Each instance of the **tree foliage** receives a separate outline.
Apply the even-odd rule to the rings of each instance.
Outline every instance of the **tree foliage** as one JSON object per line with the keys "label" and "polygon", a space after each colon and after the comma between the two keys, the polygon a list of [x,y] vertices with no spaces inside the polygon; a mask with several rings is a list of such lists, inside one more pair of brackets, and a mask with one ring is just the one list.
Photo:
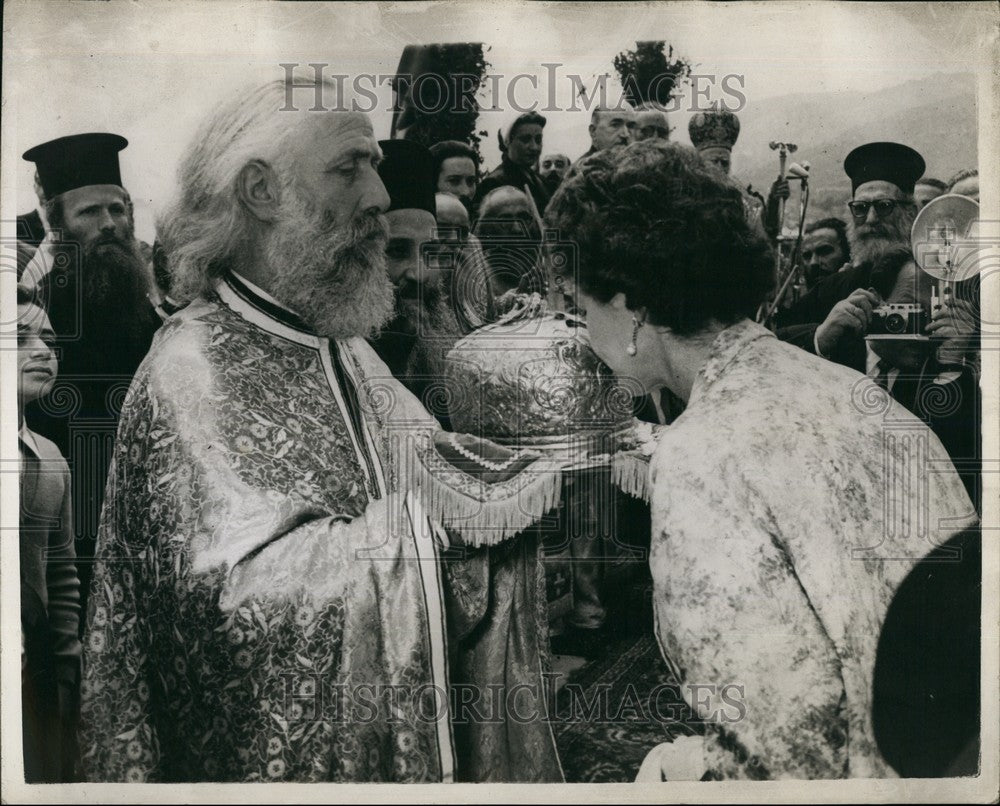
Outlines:
{"label": "tree foliage", "polygon": [[674,49],[663,40],[636,42],[636,50],[626,50],[614,57],[613,64],[621,82],[626,99],[634,106],[652,103],[666,107],[669,103],[674,92],[688,80],[691,72],[691,63],[682,57],[674,55]]}
{"label": "tree foliage", "polygon": [[475,129],[480,109],[478,95],[485,82],[486,73],[491,65],[486,61],[483,43],[430,44],[423,55],[421,76],[414,76],[413,91],[420,96],[413,105],[414,123],[406,128],[404,137],[427,146],[446,140],[456,140],[470,145],[481,158],[479,146],[482,134]]}

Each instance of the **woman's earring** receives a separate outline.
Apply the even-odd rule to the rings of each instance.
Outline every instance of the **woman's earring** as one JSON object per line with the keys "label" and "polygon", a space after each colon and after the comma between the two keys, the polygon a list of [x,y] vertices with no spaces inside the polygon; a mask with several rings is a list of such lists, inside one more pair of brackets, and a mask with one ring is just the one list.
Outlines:
{"label": "woman's earring", "polygon": [[633,316],[633,323],[634,325],[632,335],[631,342],[626,349],[626,353],[630,356],[635,356],[637,353],[637,338],[638,332],[643,323]]}

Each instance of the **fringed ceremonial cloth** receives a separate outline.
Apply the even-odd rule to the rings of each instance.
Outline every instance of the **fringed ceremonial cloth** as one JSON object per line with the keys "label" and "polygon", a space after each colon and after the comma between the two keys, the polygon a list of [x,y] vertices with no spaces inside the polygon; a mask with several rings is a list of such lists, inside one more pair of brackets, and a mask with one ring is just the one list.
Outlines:
{"label": "fringed ceremonial cloth", "polygon": [[[507,484],[522,485],[517,507],[496,508],[490,529],[463,533],[466,557],[444,563],[455,660],[452,666],[456,697],[455,729],[462,780],[539,782],[564,780],[548,717],[554,695],[554,676],[545,674],[548,651],[548,616],[539,530],[530,528],[538,515],[559,506],[564,488],[555,475],[517,473]],[[614,501],[607,489],[598,488],[595,478],[609,478],[605,467],[631,428],[631,399],[589,347],[584,322],[565,314],[548,312],[538,297],[525,297],[500,321],[474,331],[450,350],[446,375],[451,425],[490,441],[479,445],[500,453],[499,443],[520,453],[544,455],[573,480],[561,504],[573,513],[593,511],[597,489],[603,501]],[[457,475],[463,436],[458,447],[445,445],[427,459],[432,484],[445,483],[445,496],[438,506],[431,495],[426,501],[432,512],[448,524],[462,525],[464,518],[476,518],[482,497],[474,487],[466,506],[455,506],[455,491],[463,487]],[[516,499],[497,482],[492,489],[500,502]],[[499,545],[493,535],[498,528],[517,536]],[[503,456],[485,455],[486,464],[502,465]]]}
{"label": "fringed ceremonial cloth", "polygon": [[[137,374],[124,405],[100,529],[99,550],[85,640],[81,743],[85,776],[91,781],[449,781],[453,775],[444,620],[439,565],[430,525],[413,490],[428,490],[406,474],[422,472],[416,449],[429,453],[436,424],[360,338],[333,342],[310,333],[301,320],[232,275],[166,323]],[[514,507],[481,483],[483,505],[471,529]],[[530,478],[534,459],[520,456],[499,479],[507,483],[516,470]],[[558,474],[543,466],[536,475],[558,486]],[[403,444],[414,447],[406,462],[391,459]]]}
{"label": "fringed ceremonial cloth", "polygon": [[930,430],[862,375],[778,341],[765,328],[745,320],[721,332],[694,384],[686,412],[660,434],[650,473],[653,527],[651,559],[656,629],[664,655],[682,682],[682,691],[698,715],[709,723],[704,754],[707,768],[723,778],[822,778],[895,776],[876,747],[872,723],[872,678],[879,635],[892,597],[915,562],[955,534],[977,522],[976,513],[943,447]]}

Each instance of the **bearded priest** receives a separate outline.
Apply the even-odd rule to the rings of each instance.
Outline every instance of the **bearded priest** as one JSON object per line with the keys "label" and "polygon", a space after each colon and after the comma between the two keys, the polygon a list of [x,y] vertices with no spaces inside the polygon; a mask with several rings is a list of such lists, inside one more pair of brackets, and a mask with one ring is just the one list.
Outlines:
{"label": "bearded priest", "polygon": [[[443,432],[365,342],[393,312],[393,288],[386,269],[388,196],[376,170],[381,154],[367,115],[354,111],[288,112],[291,87],[279,80],[220,105],[194,139],[179,168],[180,195],[160,223],[160,239],[169,257],[173,291],[191,302],[162,327],[125,400],[98,540],[98,557],[86,629],[82,704],[84,776],[91,781],[450,781],[454,777],[444,614],[437,549],[448,534],[427,513],[461,512],[466,531],[492,524],[489,541],[512,536],[554,505],[559,493],[559,469],[537,455]],[[350,105],[328,81],[299,93],[340,110]],[[442,478],[418,477],[433,464]]]}

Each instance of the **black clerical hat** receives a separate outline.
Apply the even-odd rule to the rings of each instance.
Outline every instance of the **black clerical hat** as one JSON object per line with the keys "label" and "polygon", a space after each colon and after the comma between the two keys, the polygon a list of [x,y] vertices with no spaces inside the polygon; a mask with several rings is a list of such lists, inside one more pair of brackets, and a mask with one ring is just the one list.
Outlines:
{"label": "black clerical hat", "polygon": [[381,140],[379,145],[383,153],[383,161],[379,164],[378,173],[391,199],[389,210],[408,209],[423,209],[436,216],[435,194],[436,190],[436,180],[433,157],[426,147],[414,141],[406,140]]}
{"label": "black clerical hat", "polygon": [[122,176],[118,164],[118,152],[128,145],[128,140],[115,134],[105,134],[93,132],[89,134],[75,134],[49,141],[24,152],[24,159],[34,163],[38,169],[38,179],[47,200],[67,191],[92,185],[122,185]]}
{"label": "black clerical hat", "polygon": [[852,181],[852,194],[862,184],[873,181],[887,181],[899,187],[903,192],[912,194],[917,179],[923,175],[926,166],[924,160],[918,152],[907,146],[892,142],[873,142],[858,147],[849,153],[844,163],[844,169]]}

